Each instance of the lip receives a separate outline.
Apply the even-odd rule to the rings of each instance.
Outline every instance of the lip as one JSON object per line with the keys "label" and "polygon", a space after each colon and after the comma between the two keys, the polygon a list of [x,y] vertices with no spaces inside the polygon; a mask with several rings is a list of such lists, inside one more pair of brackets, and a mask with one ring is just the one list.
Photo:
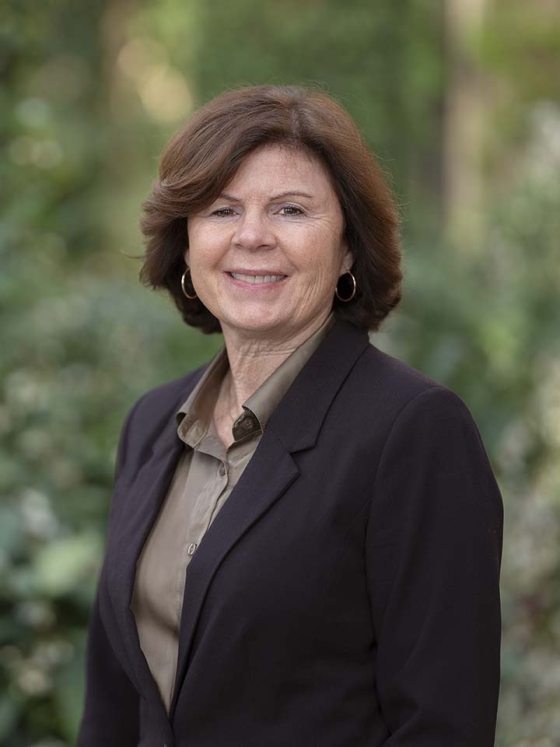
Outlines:
{"label": "lip", "polygon": [[[224,273],[228,280],[235,286],[245,289],[250,289],[253,291],[275,288],[281,285],[288,277],[285,273],[275,270],[266,269],[252,270],[233,269],[225,271]],[[242,275],[254,277],[261,276],[273,276],[281,278],[266,282],[251,282],[238,277],[234,277],[233,274],[238,275]]]}
{"label": "lip", "polygon": [[225,271],[228,274],[233,274],[231,273],[240,274],[257,276],[276,275],[280,275],[287,276],[287,274],[281,270],[273,268],[246,269],[242,268],[232,268]]}

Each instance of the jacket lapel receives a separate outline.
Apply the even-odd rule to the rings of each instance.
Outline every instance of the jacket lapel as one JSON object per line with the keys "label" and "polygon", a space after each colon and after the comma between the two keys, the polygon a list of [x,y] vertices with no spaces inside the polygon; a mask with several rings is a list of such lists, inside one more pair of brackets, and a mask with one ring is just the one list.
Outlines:
{"label": "jacket lapel", "polygon": [[331,403],[357,360],[369,344],[367,334],[343,322],[337,322],[304,367],[271,417],[256,451],[228,499],[204,536],[189,566],[185,587],[181,623],[177,673],[171,712],[172,717],[176,705],[181,684],[187,673],[195,630],[208,588],[214,575],[230,549],[259,518],[279,499],[298,477],[299,471],[291,454],[314,446]]}
{"label": "jacket lapel", "polygon": [[281,496],[298,476],[299,472],[293,460],[279,441],[272,437],[264,440],[264,436],[257,450],[244,471],[238,483],[205,534],[189,566],[184,592],[175,689],[171,709],[173,714],[179,689],[176,684],[182,682],[185,674],[195,629],[208,587],[216,571],[230,549],[245,533]]}

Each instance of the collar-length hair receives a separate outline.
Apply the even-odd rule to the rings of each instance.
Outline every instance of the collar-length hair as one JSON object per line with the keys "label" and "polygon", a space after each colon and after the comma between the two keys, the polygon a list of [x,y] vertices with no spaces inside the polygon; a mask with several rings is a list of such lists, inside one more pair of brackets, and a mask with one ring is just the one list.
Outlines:
{"label": "collar-length hair", "polygon": [[355,298],[346,304],[333,297],[333,313],[363,329],[375,330],[400,300],[402,279],[398,213],[393,195],[378,163],[353,120],[343,107],[322,91],[300,86],[249,86],[224,92],[201,107],[165,147],[160,162],[159,175],[143,205],[141,227],[147,248],[139,277],[151,288],[164,288],[170,293],[185,322],[206,332],[220,331],[219,320],[197,299],[187,299],[181,289],[181,276],[185,268],[184,254],[188,246],[188,217],[209,206],[221,193],[250,153],[265,145],[280,144],[312,154],[325,166],[341,206],[344,218],[344,237],[353,257],[352,271],[356,279],[357,291]]}

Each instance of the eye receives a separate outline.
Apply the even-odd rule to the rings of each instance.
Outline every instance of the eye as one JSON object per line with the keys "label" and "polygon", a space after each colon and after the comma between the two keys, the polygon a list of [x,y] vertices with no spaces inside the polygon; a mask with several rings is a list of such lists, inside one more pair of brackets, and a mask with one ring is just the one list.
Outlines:
{"label": "eye", "polygon": [[217,217],[229,217],[234,215],[234,210],[230,207],[221,207],[223,208],[218,208],[212,211],[210,215]]}
{"label": "eye", "polygon": [[286,205],[279,209],[279,213],[282,215],[289,216],[296,216],[303,215],[304,211],[300,208],[294,205]]}

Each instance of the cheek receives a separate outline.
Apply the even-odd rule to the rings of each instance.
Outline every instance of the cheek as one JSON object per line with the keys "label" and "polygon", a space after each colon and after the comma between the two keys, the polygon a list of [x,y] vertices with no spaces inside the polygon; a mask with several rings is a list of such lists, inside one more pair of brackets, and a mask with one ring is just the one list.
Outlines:
{"label": "cheek", "polygon": [[216,238],[212,229],[200,219],[193,218],[187,227],[187,234],[190,254],[200,256],[206,254],[209,247],[216,243]]}
{"label": "cheek", "polygon": [[197,235],[196,231],[192,231],[189,235],[189,244],[188,255],[190,260],[189,265],[193,272],[205,273],[209,270],[218,262],[222,255],[220,248],[215,241],[212,241],[212,237],[206,235],[204,237]]}
{"label": "cheek", "polygon": [[308,253],[306,262],[308,271],[314,285],[326,286],[334,288],[342,269],[344,254],[343,249],[341,245],[333,245],[330,241],[317,242],[313,245],[313,251]]}
{"label": "cheek", "polygon": [[306,306],[309,305],[314,306],[318,303],[321,305],[328,304],[334,295],[335,288],[338,276],[335,265],[331,260],[327,261],[324,256],[317,256],[314,264],[310,265],[310,269],[305,278],[302,277],[302,282],[298,291],[302,305]]}

